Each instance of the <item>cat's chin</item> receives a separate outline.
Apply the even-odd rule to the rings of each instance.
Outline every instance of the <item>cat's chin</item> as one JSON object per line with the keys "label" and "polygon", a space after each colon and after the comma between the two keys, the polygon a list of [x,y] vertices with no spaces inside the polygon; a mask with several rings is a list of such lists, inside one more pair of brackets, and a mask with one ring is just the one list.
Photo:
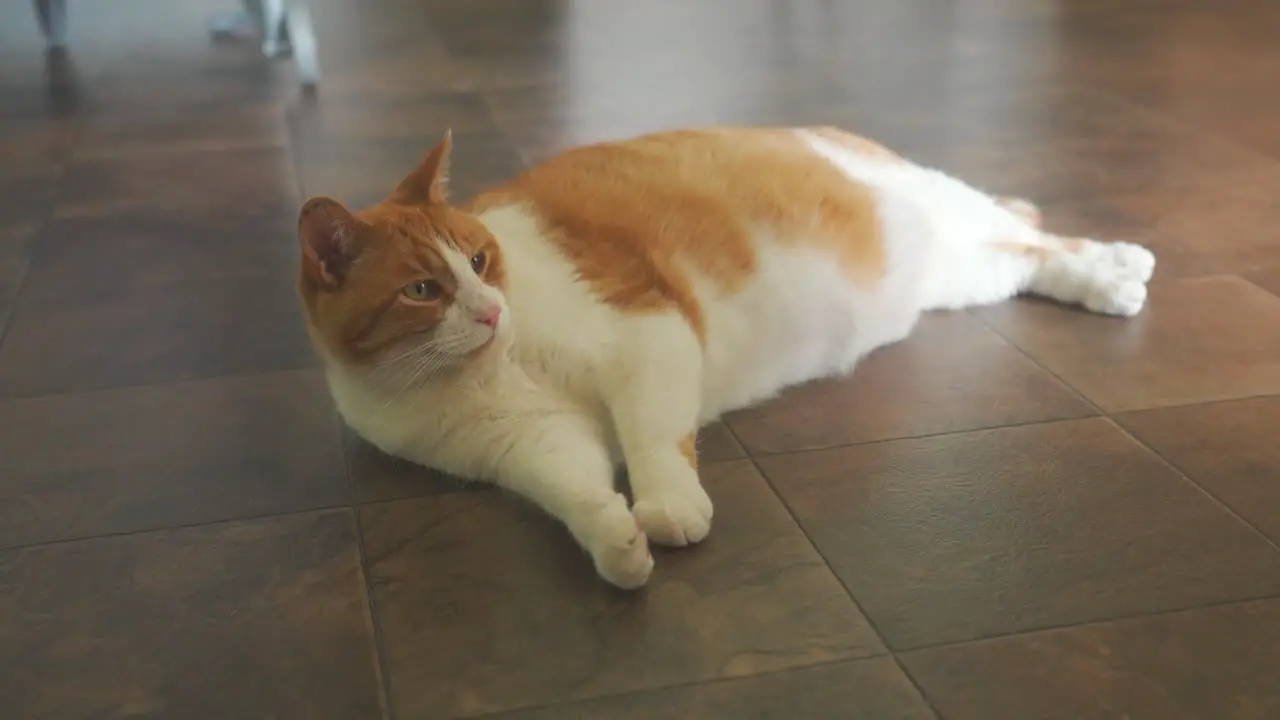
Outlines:
{"label": "cat's chin", "polygon": [[487,356],[503,345],[504,334],[498,330],[490,334],[488,338],[463,355],[460,360],[464,362],[469,362],[477,360]]}

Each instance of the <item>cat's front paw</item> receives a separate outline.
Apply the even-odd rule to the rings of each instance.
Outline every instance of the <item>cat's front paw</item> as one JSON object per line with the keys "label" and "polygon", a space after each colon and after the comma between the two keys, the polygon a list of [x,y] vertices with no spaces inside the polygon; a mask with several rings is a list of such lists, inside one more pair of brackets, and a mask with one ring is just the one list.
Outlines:
{"label": "cat's front paw", "polygon": [[699,542],[709,535],[713,513],[712,502],[695,476],[689,480],[676,483],[668,483],[638,494],[632,510],[640,526],[653,542],[664,546],[681,547]]}
{"label": "cat's front paw", "polygon": [[648,540],[636,521],[628,514],[624,517],[620,517],[606,525],[590,549],[597,572],[601,578],[621,589],[628,590],[638,589],[646,584],[654,567],[654,559],[649,549]]}

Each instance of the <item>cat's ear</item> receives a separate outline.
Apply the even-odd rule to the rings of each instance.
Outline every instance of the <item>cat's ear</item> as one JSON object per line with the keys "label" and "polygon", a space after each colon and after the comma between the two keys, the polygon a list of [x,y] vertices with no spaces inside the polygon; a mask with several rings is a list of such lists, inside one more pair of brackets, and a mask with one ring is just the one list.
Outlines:
{"label": "cat's ear", "polygon": [[327,197],[313,197],[304,204],[299,214],[298,229],[304,271],[314,282],[333,290],[340,286],[361,251],[360,227],[362,223],[337,201]]}
{"label": "cat's ear", "polygon": [[418,165],[398,186],[392,196],[393,201],[405,204],[444,204],[447,198],[447,180],[452,142],[450,129]]}

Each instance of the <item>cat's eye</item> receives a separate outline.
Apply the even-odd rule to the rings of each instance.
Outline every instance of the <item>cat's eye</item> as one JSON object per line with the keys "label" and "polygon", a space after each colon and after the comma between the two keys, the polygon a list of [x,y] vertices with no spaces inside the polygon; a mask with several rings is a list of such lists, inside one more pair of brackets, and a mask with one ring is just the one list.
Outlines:
{"label": "cat's eye", "polygon": [[405,286],[402,290],[402,294],[412,300],[423,302],[433,301],[439,298],[442,291],[442,287],[437,281],[428,279],[415,282]]}
{"label": "cat's eye", "polygon": [[485,268],[487,264],[487,254],[483,251],[478,251],[471,257],[470,262],[472,269],[476,274],[480,274]]}

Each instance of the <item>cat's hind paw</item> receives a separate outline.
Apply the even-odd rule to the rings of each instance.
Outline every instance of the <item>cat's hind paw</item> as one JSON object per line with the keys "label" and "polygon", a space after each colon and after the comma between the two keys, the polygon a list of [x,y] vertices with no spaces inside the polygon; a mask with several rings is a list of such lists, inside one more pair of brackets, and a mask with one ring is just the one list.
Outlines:
{"label": "cat's hind paw", "polygon": [[1084,255],[1088,268],[1085,277],[1085,288],[1082,304],[1091,311],[1114,316],[1129,317],[1137,315],[1145,305],[1148,293],[1146,284],[1154,274],[1156,259],[1153,253],[1143,246],[1126,242],[1103,242],[1094,244]]}
{"label": "cat's hind paw", "polygon": [[1125,242],[1114,242],[1106,245],[1110,252],[1113,263],[1119,275],[1145,284],[1152,278],[1156,264],[1156,257],[1151,251],[1141,245]]}
{"label": "cat's hind paw", "polygon": [[632,509],[637,521],[653,542],[664,546],[681,547],[697,543],[704,539],[710,532],[713,510],[712,502],[695,476],[690,482],[668,484],[660,493],[650,492],[638,497]]}
{"label": "cat's hind paw", "polygon": [[1147,297],[1147,286],[1142,282],[1130,279],[1118,278],[1100,282],[1091,287],[1083,300],[1083,305],[1092,312],[1123,317],[1131,317],[1137,315],[1144,307]]}

